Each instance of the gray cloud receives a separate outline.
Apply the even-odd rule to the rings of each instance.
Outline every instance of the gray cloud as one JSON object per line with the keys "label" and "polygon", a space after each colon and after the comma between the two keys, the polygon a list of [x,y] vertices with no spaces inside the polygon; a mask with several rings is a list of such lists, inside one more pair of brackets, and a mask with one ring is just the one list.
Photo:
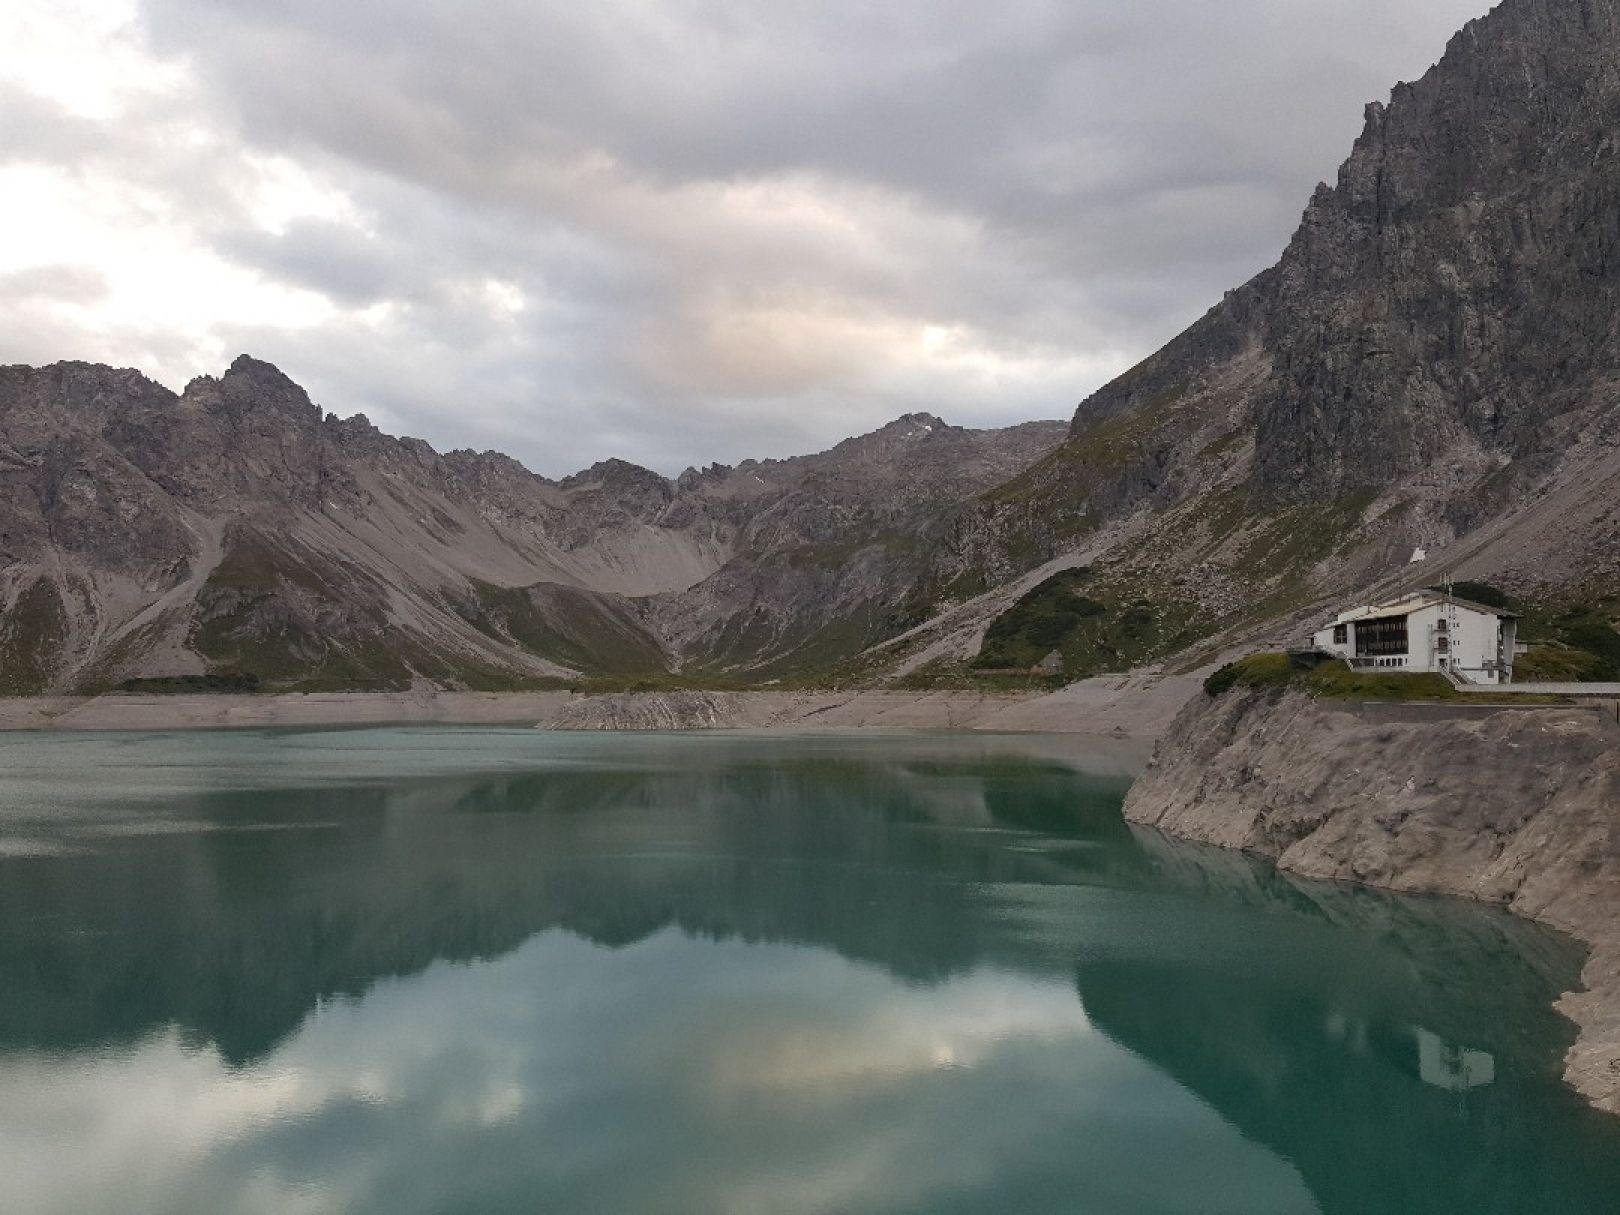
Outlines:
{"label": "gray cloud", "polygon": [[0,295],[17,301],[28,301],[40,299],[75,304],[93,303],[104,296],[107,290],[106,279],[92,267],[67,264],[46,264],[31,266],[0,275]]}
{"label": "gray cloud", "polygon": [[[165,199],[205,249],[260,281],[325,301],[326,311],[306,325],[248,311],[213,323],[199,347],[274,359],[335,411],[361,410],[441,445],[499,445],[551,474],[615,453],[663,468],[815,448],[918,407],[970,425],[1067,415],[1081,396],[1150,351],[1278,254],[1316,180],[1331,176],[1359,126],[1361,105],[1424,69],[1483,0],[1252,0],[1217,7],[1202,0],[1013,0],[991,7],[963,0],[741,4],[707,0],[601,4],[492,0],[473,11],[423,0],[333,5],[322,0],[143,0],[131,38],[159,62],[183,65],[196,90],[184,103],[152,99],[109,133],[80,118],[44,115],[60,133],[30,140],[27,154],[134,179]],[[343,196],[343,208],[268,222],[256,207],[266,158],[288,162]],[[86,335],[85,358],[119,344],[106,332]],[[197,146],[183,134],[197,120],[216,134]],[[0,321],[24,307],[0,286]]]}
{"label": "gray cloud", "polygon": [[357,232],[351,227],[318,219],[297,220],[279,235],[257,229],[223,230],[217,240],[218,249],[281,279],[322,293],[339,302],[363,306],[402,293],[410,293],[411,276],[407,273],[409,251],[396,241],[386,241]]}

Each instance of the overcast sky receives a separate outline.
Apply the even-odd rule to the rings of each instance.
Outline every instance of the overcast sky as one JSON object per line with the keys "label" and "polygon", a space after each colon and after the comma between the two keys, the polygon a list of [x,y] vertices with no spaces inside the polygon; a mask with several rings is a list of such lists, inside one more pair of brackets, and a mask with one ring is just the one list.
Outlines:
{"label": "overcast sky", "polygon": [[497,447],[554,476],[613,454],[662,469],[813,450],[917,409],[969,426],[1068,416],[1081,397],[1150,352],[1280,253],[1316,181],[1331,178],[1360,128],[1363,105],[1425,70],[1482,0],[389,0],[4,0],[0,27],[0,363],[83,359],[137,367],[176,389],[245,351],[277,363],[327,408],[446,446]]}

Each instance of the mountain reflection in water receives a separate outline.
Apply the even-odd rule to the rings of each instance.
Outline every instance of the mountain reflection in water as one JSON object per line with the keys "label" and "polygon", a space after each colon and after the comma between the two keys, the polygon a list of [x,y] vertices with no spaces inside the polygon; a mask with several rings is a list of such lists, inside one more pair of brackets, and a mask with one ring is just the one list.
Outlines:
{"label": "mountain reflection in water", "polygon": [[32,1211],[1232,1211],[1594,1211],[1620,1208],[1620,1134],[1557,1083],[1571,1030],[1549,1007],[1576,980],[1580,955],[1568,942],[1492,910],[1292,882],[1259,862],[1131,831],[1118,815],[1125,781],[1029,757],[1013,738],[550,736],[524,730],[403,730],[4,738],[0,755],[0,1208]]}

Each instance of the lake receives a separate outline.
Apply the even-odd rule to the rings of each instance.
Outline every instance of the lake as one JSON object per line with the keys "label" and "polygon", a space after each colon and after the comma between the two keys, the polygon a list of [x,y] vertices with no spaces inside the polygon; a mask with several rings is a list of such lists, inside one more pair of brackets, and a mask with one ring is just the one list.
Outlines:
{"label": "lake", "polygon": [[1576,981],[1582,956],[1574,943],[1492,909],[1293,881],[1254,859],[1178,843],[1122,822],[1119,765],[1043,757],[1051,741],[952,735],[559,735],[519,729],[397,728],[365,730],[0,736],[0,1211],[26,1213],[748,1213],[1502,1213],[1620,1211],[1620,1120],[1590,1113],[1558,1080],[1573,1030],[1550,1007]]}

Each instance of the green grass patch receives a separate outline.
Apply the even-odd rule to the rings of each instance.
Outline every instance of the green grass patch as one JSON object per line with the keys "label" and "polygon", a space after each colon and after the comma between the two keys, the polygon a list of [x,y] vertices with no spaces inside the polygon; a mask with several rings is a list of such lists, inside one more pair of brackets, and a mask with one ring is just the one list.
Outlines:
{"label": "green grass patch", "polygon": [[[1361,701],[1491,703],[1493,698],[1489,688],[1476,692],[1460,690],[1440,674],[1391,671],[1358,671],[1341,662],[1328,662],[1309,669],[1294,668],[1287,653],[1258,653],[1223,666],[1205,679],[1205,694],[1215,698],[1235,689],[1258,690],[1293,688],[1319,698]],[[1553,696],[1513,695],[1512,704],[1564,703],[1563,698]]]}
{"label": "green grass patch", "polygon": [[1146,581],[1099,577],[1097,571],[1082,568],[1060,572],[1038,585],[992,623],[979,653],[971,664],[975,669],[1026,672],[1056,650],[1062,658],[1062,678],[1069,681],[1097,674],[1126,671],[1189,645],[1200,636],[1195,607],[1169,590]]}
{"label": "green grass patch", "polygon": [[0,625],[0,695],[33,695],[48,691],[56,664],[66,642],[68,620],[55,585],[47,579],[41,578],[28,586],[18,597]]}
{"label": "green grass patch", "polygon": [[1062,646],[1083,624],[1109,614],[1107,605],[1084,594],[1081,589],[1091,580],[1091,569],[1083,567],[1060,572],[1045,580],[1021,598],[990,625],[979,654],[971,665],[978,669],[1028,669]]}
{"label": "green grass patch", "polygon": [[273,593],[284,585],[297,587],[317,596],[330,596],[332,592],[325,579],[310,565],[295,559],[270,543],[261,535],[245,528],[233,528],[228,535],[227,548],[221,560],[210,573],[206,584],[210,587],[248,592]]}
{"label": "green grass patch", "polygon": [[1304,684],[1312,694],[1328,698],[1379,701],[1465,701],[1478,694],[1461,692],[1442,675],[1435,673],[1414,673],[1394,671],[1358,671],[1340,663],[1328,663],[1305,674]]}
{"label": "green grass patch", "polygon": [[1204,687],[1206,694],[1212,697],[1220,696],[1235,688],[1257,689],[1288,686],[1294,682],[1297,674],[1292,668],[1288,656],[1280,653],[1263,653],[1250,656],[1222,666],[1205,680]]}
{"label": "green grass patch", "polygon": [[633,617],[610,598],[558,585],[541,584],[525,588],[507,588],[475,580],[471,581],[476,603],[456,604],[458,612],[479,631],[497,640],[512,642],[531,653],[574,668],[608,676],[651,675],[667,670],[667,659],[661,647]]}
{"label": "green grass patch", "polygon": [[1589,682],[1600,678],[1593,673],[1601,667],[1601,661],[1597,656],[1586,651],[1556,642],[1531,646],[1527,653],[1518,656],[1514,663],[1514,678],[1516,682]]}
{"label": "green grass patch", "polygon": [[1569,621],[1560,628],[1561,638],[1565,644],[1592,656],[1594,660],[1589,669],[1588,679],[1599,681],[1620,680],[1620,634],[1608,621],[1587,615]]}
{"label": "green grass patch", "polygon": [[1515,669],[1524,678],[1551,678],[1606,682],[1620,680],[1620,633],[1615,626],[1616,603],[1583,599],[1528,605],[1519,629],[1520,639],[1531,644],[1530,653],[1516,660]]}

